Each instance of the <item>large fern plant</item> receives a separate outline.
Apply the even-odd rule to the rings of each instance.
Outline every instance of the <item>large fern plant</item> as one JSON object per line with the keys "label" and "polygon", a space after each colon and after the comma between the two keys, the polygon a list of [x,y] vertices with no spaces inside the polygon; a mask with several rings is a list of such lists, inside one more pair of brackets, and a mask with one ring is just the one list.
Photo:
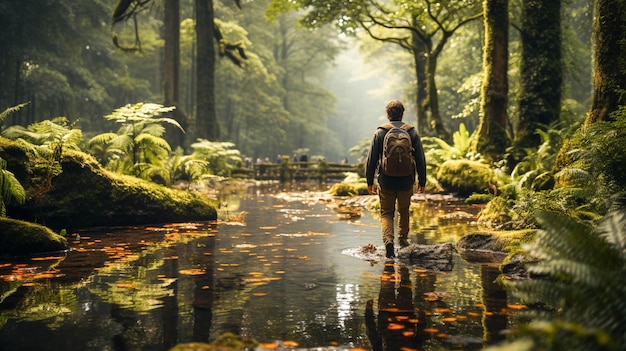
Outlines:
{"label": "large fern plant", "polygon": [[6,169],[6,161],[0,157],[0,217],[6,217],[6,204],[13,202],[21,204],[25,202],[26,198],[26,193],[24,188],[14,175],[13,173]]}
{"label": "large fern plant", "polygon": [[530,254],[540,260],[529,268],[529,272],[535,277],[530,280],[511,284],[514,292],[523,298],[533,308],[531,313],[532,321],[524,329],[524,335],[528,335],[533,342],[532,350],[624,350],[626,343],[626,285],[624,281],[626,274],[626,212],[622,210],[612,212],[595,228],[570,217],[546,213],[539,214],[538,219],[543,229],[537,233],[536,239],[528,248]]}
{"label": "large fern plant", "polygon": [[179,123],[174,119],[160,116],[175,109],[152,103],[138,103],[133,105],[129,104],[117,109],[111,114],[103,118],[121,124],[117,133],[104,133],[95,136],[88,141],[88,147],[91,153],[108,169],[119,173],[132,175],[149,180],[159,180],[167,183],[171,178],[167,168],[166,163],[172,151],[170,146],[163,137],[165,130],[164,123],[171,124],[183,131]]}

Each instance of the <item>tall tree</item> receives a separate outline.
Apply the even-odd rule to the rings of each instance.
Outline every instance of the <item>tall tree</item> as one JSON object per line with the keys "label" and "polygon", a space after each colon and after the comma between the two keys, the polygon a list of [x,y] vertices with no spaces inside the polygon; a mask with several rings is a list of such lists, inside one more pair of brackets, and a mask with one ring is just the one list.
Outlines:
{"label": "tall tree", "polygon": [[[172,112],[174,120],[177,120],[185,131],[187,128],[187,118],[181,107],[180,94],[180,0],[164,0],[164,58],[163,62],[164,68],[163,86],[164,92],[164,106],[174,106],[177,108]],[[166,138],[173,149],[177,146],[184,146],[184,140],[182,131],[177,128],[167,127]]]}
{"label": "tall tree", "polygon": [[196,107],[195,112],[196,124],[195,137],[215,141],[219,140],[220,136],[219,126],[216,113],[215,90],[215,63],[217,58],[214,42],[214,15],[213,0],[195,0],[196,29],[196,40],[197,50],[195,62],[197,75],[196,86]]}
{"label": "tall tree", "polygon": [[522,0],[522,33],[521,94],[519,104],[519,123],[516,130],[515,143],[518,148],[538,147],[542,141],[540,135],[536,134],[537,129],[545,130],[553,123],[557,122],[560,116],[563,74],[563,69],[561,43],[561,0],[544,1],[540,0]]}
{"label": "tall tree", "polygon": [[605,120],[611,121],[611,113],[617,110],[617,106],[624,105],[626,85],[626,42],[626,0],[595,0],[594,40],[595,42],[594,57],[595,68],[594,73],[594,89],[591,109],[585,122],[587,124]]}
{"label": "tall tree", "polygon": [[344,33],[355,33],[359,27],[364,29],[373,39],[397,44],[409,52],[414,58],[415,67],[417,122],[418,130],[423,133],[426,131],[426,108],[430,114],[430,126],[434,133],[446,140],[450,140],[450,133],[445,129],[440,112],[436,82],[437,59],[453,34],[463,25],[482,16],[480,1],[452,1],[442,2],[427,0],[421,2],[407,1],[390,2],[363,0],[345,2],[309,0],[292,1],[282,0],[273,0],[268,12],[284,11],[290,9],[308,9],[302,21],[308,26],[318,26],[329,23],[335,23]]}
{"label": "tall tree", "polygon": [[473,150],[480,153],[490,160],[497,160],[505,151],[510,142],[506,132],[507,123],[508,83],[507,73],[508,69],[508,0],[485,0],[483,4],[484,8],[485,39],[483,59],[483,70],[484,76],[481,95],[481,103],[480,122],[476,132],[477,136],[474,140]]}

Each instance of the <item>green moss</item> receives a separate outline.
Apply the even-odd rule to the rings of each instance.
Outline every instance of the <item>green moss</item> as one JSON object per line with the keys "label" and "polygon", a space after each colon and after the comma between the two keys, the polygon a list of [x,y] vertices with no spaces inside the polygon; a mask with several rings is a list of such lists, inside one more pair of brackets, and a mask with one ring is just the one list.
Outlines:
{"label": "green moss", "polygon": [[25,204],[7,206],[7,214],[12,217],[32,222],[42,223],[55,230],[93,227],[193,221],[208,221],[217,219],[216,202],[197,192],[173,189],[129,176],[121,176],[106,170],[91,156],[82,152],[73,150],[65,150],[59,164],[61,172],[50,180],[49,184],[42,184],[29,170],[29,154],[16,143],[0,138],[0,154],[7,162],[7,168],[11,170],[28,192],[28,199]]}
{"label": "green moss", "polygon": [[503,196],[497,196],[487,203],[485,207],[479,212],[478,217],[479,222],[485,224],[492,226],[500,225],[512,220],[510,212],[514,202],[508,199]]}
{"label": "green moss", "polygon": [[536,235],[537,231],[536,229],[527,229],[523,230],[517,230],[513,231],[497,232],[498,240],[502,241],[504,245],[504,251],[508,253],[508,256],[504,263],[508,262],[509,259],[514,256],[519,254],[526,255],[523,245],[531,243],[534,239]]}
{"label": "green moss", "polygon": [[253,350],[258,344],[258,342],[252,339],[243,338],[231,333],[224,333],[216,340],[210,344],[196,342],[179,344],[169,350],[170,351],[234,351]]}
{"label": "green moss", "polygon": [[0,256],[19,256],[40,253],[66,250],[69,247],[65,238],[55,233],[49,228],[36,224],[8,218],[0,218],[0,241],[3,245],[0,245]]}
{"label": "green moss", "polygon": [[445,190],[449,192],[456,193],[462,196],[467,196],[473,193],[488,193],[489,184],[495,183],[495,178],[493,170],[487,165],[476,161],[464,160],[447,160],[440,167],[437,176],[438,181]]}
{"label": "green moss", "polygon": [[368,195],[369,193],[367,188],[367,184],[363,182],[353,183],[347,183],[337,183],[333,185],[329,191],[330,194],[334,196],[349,196],[364,195]]}
{"label": "green moss", "polygon": [[347,183],[337,183],[333,185],[329,191],[331,195],[336,196],[353,196],[357,194],[355,187],[351,184]]}
{"label": "green moss", "polygon": [[485,204],[492,200],[494,198],[492,194],[480,194],[474,193],[468,197],[465,201],[466,203],[471,204]]}

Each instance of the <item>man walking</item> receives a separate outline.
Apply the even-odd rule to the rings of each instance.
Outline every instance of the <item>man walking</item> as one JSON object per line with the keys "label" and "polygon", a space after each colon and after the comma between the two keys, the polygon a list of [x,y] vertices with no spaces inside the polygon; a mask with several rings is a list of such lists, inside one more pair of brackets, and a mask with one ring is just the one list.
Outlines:
{"label": "man walking", "polygon": [[418,193],[423,193],[426,182],[426,162],[421,140],[414,127],[403,122],[404,106],[400,100],[392,100],[386,106],[386,112],[389,122],[378,127],[372,139],[366,163],[366,179],[369,193],[375,193],[374,184],[375,175],[378,174],[378,194],[380,202],[380,210],[383,241],[385,245],[387,259],[395,257],[394,248],[394,216],[397,209],[399,217],[398,224],[398,241],[401,248],[409,245],[408,237],[410,213],[409,209],[417,172],[418,185],[417,189]]}

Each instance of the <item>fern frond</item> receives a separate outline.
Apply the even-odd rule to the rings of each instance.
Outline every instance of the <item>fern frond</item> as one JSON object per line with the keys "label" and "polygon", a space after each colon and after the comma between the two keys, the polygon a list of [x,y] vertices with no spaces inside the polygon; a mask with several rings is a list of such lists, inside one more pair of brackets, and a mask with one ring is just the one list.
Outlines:
{"label": "fern frond", "polygon": [[[626,211],[615,211],[604,221],[598,226],[597,230],[599,235],[612,245],[625,256],[626,256]],[[626,257],[622,257],[624,258],[626,261]]]}
{"label": "fern frond", "polygon": [[110,143],[114,139],[118,136],[116,133],[108,132],[110,133],[103,133],[95,136],[90,139],[87,143],[88,148],[91,148],[97,145],[106,145]]}
{"label": "fern frond", "polygon": [[1,112],[0,113],[0,123],[4,122],[4,121],[9,115],[18,111],[29,104],[29,102],[25,102],[27,103],[22,103],[8,108]]}
{"label": "fern frond", "polygon": [[141,134],[136,137],[135,142],[138,145],[143,149],[145,145],[148,148],[155,147],[160,148],[164,150],[171,151],[171,148],[169,144],[165,139],[149,134]]}

